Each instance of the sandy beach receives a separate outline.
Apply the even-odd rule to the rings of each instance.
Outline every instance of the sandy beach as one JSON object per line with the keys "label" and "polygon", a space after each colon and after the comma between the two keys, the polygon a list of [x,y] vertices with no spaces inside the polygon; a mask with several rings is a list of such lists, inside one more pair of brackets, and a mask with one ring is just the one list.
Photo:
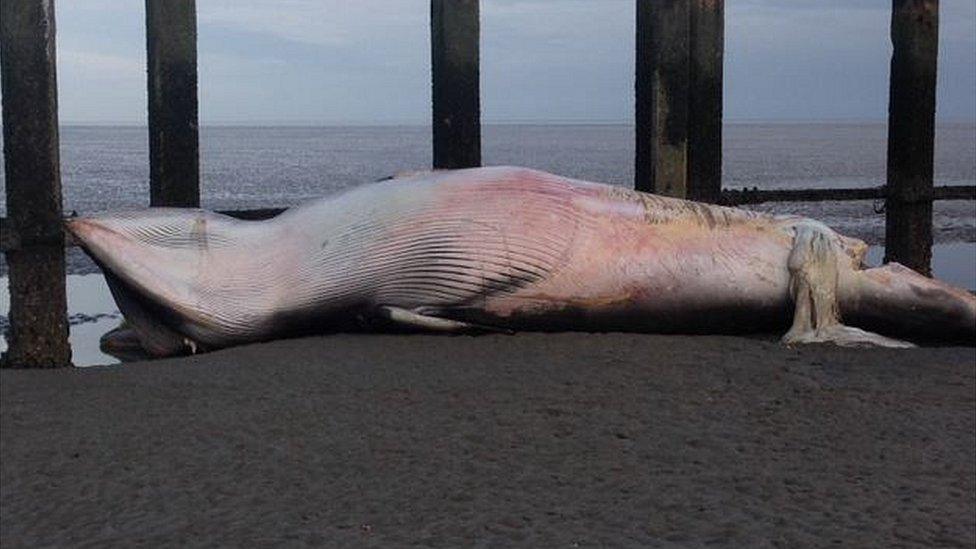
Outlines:
{"label": "sandy beach", "polygon": [[0,372],[0,502],[2,547],[86,546],[404,546],[753,546],[972,547],[976,538],[976,348],[872,350],[821,346],[790,349],[770,339],[599,334],[522,334],[481,336],[342,335],[273,342],[181,359],[71,370]]}

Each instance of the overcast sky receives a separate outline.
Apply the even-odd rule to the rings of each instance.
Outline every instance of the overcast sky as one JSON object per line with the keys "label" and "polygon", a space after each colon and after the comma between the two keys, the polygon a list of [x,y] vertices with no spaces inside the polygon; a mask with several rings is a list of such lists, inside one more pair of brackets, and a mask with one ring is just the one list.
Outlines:
{"label": "overcast sky", "polygon": [[[429,33],[429,0],[197,0],[201,123],[428,123],[430,114]],[[888,87],[890,0],[726,0],[725,119],[882,120],[886,117]],[[631,121],[633,114],[634,0],[481,0],[483,121]],[[146,106],[144,15],[142,0],[58,0],[57,7],[60,115],[63,123],[144,123]],[[976,3],[971,0],[941,0],[938,107],[940,120],[976,120]]]}

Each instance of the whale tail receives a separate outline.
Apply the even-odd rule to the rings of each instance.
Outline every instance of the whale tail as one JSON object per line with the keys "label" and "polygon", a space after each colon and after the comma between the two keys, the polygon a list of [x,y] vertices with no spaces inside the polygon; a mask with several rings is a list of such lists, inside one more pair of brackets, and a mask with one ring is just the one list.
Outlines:
{"label": "whale tail", "polygon": [[784,343],[832,342],[843,346],[872,345],[891,347],[910,347],[915,345],[902,340],[976,344],[976,296],[967,291],[924,276],[894,262],[878,268],[862,269],[863,246],[853,246],[824,225],[816,222],[805,222],[795,225],[796,236],[789,260],[791,291],[795,305],[793,325],[783,338]]}
{"label": "whale tail", "polygon": [[844,317],[861,326],[897,337],[918,341],[972,345],[976,345],[976,295],[968,291],[922,275],[897,263],[890,263],[883,266],[855,272],[851,297],[844,302]]}

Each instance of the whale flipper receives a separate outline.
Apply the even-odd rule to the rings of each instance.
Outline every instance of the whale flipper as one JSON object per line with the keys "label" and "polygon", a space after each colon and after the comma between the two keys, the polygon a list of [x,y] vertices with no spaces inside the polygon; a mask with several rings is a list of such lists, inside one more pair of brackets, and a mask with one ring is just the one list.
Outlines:
{"label": "whale flipper", "polygon": [[485,332],[499,332],[512,333],[507,330],[435,316],[422,314],[399,307],[381,306],[377,311],[380,316],[398,325],[426,331],[451,332],[464,332],[468,331]]}

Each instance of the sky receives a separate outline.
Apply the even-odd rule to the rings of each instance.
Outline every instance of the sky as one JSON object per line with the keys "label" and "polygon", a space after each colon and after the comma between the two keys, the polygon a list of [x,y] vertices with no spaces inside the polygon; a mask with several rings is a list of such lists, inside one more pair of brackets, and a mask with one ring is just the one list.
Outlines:
{"label": "sky", "polygon": [[[200,115],[202,124],[355,124],[430,123],[429,0],[197,0]],[[890,0],[726,0],[725,120],[882,120],[886,119],[890,54]],[[629,122],[633,119],[634,0],[481,0],[481,100],[483,122]],[[58,0],[56,4],[60,116],[62,123],[145,123],[146,102],[144,12],[143,0]],[[944,121],[976,121],[976,3],[971,0],[941,0],[937,116]]]}

